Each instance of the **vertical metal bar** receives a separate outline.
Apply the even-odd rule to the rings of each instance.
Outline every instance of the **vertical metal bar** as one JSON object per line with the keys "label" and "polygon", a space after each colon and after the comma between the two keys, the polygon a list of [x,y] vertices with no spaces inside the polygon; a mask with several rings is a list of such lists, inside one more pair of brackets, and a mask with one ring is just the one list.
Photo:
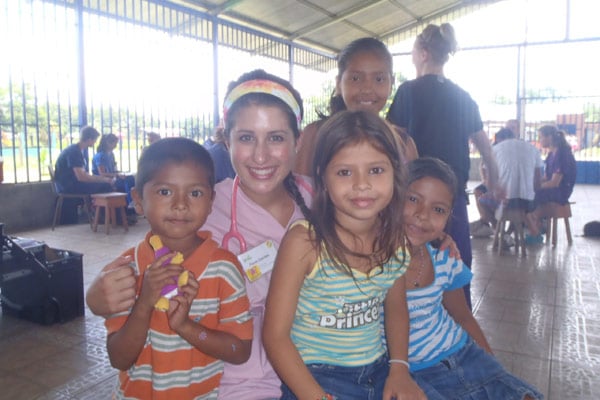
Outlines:
{"label": "vertical metal bar", "polygon": [[[68,114],[68,143],[71,144],[72,142],[73,122],[73,107],[71,99],[71,94],[69,90],[67,98]],[[62,142],[61,144],[61,150],[62,148]]]}
{"label": "vertical metal bar", "polygon": [[[34,95],[34,104],[35,126],[35,145],[37,149],[38,178],[39,182],[41,175],[41,168],[40,145],[40,135],[39,106],[37,86],[37,80],[34,79],[33,85]],[[29,165],[26,166],[29,172]]]}
{"label": "vertical metal bar", "polygon": [[220,117],[219,108],[219,84],[218,61],[219,56],[218,47],[219,43],[218,36],[218,21],[216,17],[211,18],[212,28],[212,34],[213,74],[213,117],[215,121],[218,121]]}
{"label": "vertical metal bar", "polygon": [[[516,64],[517,71],[516,94],[517,118],[522,126],[524,123],[523,116],[524,118],[523,110],[524,112],[521,102],[521,86],[522,82],[521,81],[523,72],[521,66],[522,66],[521,59],[522,46],[517,47],[517,60]],[[522,129],[521,132],[526,133]]]}
{"label": "vertical metal bar", "polygon": [[111,133],[113,133],[115,123],[114,122],[113,113],[114,115],[114,109],[112,103],[109,103],[108,108],[108,120],[109,128],[108,132]]}
{"label": "vertical metal bar", "polygon": [[16,159],[17,161],[16,152],[16,148],[15,144],[16,142],[15,138],[16,130],[15,117],[15,113],[14,106],[15,108],[14,97],[13,84],[12,69],[9,63],[9,88],[10,110],[10,122],[12,137],[12,148],[13,170],[13,177],[15,184],[17,181],[17,166]]}
{"label": "vertical metal bar", "polygon": [[[32,136],[32,143],[29,143],[27,135],[26,138],[26,153],[29,157],[29,149],[34,150],[34,146],[37,150],[38,174],[38,181],[41,174],[40,167],[39,138],[39,106],[37,86],[37,77],[36,70],[32,72],[31,80],[33,100],[33,116],[34,122],[31,127],[31,130],[35,132],[35,141]],[[30,169],[30,161],[28,156],[26,165],[27,173],[27,183],[31,182]],[[35,36],[35,30],[33,21],[32,20],[31,29],[32,36]],[[32,8],[32,18],[34,11]],[[42,5],[42,11],[44,8]]]}
{"label": "vertical metal bar", "polygon": [[86,98],[85,75],[84,50],[83,5],[83,0],[76,0],[77,26],[77,59],[78,67],[77,71],[78,87],[78,123],[79,127],[87,126],[87,111]]}
{"label": "vertical metal bar", "polygon": [[565,40],[569,40],[571,36],[571,28],[570,30],[571,24],[570,26],[571,20],[571,2],[570,0],[566,0],[566,13],[565,17],[566,21],[565,22]]}
{"label": "vertical metal bar", "polygon": [[[135,140],[135,151],[136,159],[139,158],[140,153],[139,152],[141,145],[140,147],[140,142],[139,137],[140,139],[140,128],[138,116],[139,116],[138,111],[136,108],[134,115],[134,127],[136,135]],[[143,132],[142,134],[142,140],[143,138]]]}
{"label": "vertical metal bar", "polygon": [[289,77],[289,81],[293,86],[294,84],[294,64],[295,60],[294,55],[294,49],[292,44],[288,44],[287,46],[288,54],[288,67],[289,73],[288,71]]}
{"label": "vertical metal bar", "polygon": [[[104,131],[104,119],[105,121],[104,112],[104,106],[101,102],[100,107],[100,126],[96,128],[99,128],[101,132]],[[92,121],[92,125],[95,125],[95,122],[93,118]],[[93,104],[92,102],[92,106],[93,108]]]}
{"label": "vertical metal bar", "polygon": [[121,168],[128,171],[131,171],[131,136],[130,109],[131,108],[127,107],[126,112],[126,119],[127,141],[127,166],[125,169],[121,163]]}
{"label": "vertical metal bar", "polygon": [[27,152],[28,145],[27,136],[28,138],[28,133],[27,105],[27,99],[26,101],[27,91],[23,74],[21,77],[21,94],[22,126],[22,149],[24,154],[24,158],[26,169],[27,182],[29,180],[28,159],[28,150]]}
{"label": "vertical metal bar", "polygon": [[48,162],[52,165],[52,141],[53,143],[52,136],[52,130],[51,113],[50,100],[48,90],[46,87],[46,97],[45,101],[46,107],[46,113],[47,135],[48,157]]}

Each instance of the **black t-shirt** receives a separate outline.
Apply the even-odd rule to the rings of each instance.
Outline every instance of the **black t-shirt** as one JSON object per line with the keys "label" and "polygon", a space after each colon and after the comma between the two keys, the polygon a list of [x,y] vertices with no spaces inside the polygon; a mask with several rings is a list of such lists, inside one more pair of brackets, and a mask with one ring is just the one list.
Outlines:
{"label": "black t-shirt", "polygon": [[468,93],[446,78],[436,75],[426,75],[411,81],[404,82],[397,91],[387,117],[393,123],[406,129],[414,140],[420,156],[427,156],[439,158],[449,164],[457,176],[461,189],[466,183],[469,176],[470,161],[469,156],[469,139],[471,135],[482,130],[483,126],[477,105],[472,99]]}
{"label": "black t-shirt", "polygon": [[72,144],[63,150],[56,161],[55,172],[55,178],[61,191],[71,191],[74,187],[77,181],[73,168],[78,167],[84,168],[89,173],[88,160],[89,162],[87,148],[83,152],[77,144]]}

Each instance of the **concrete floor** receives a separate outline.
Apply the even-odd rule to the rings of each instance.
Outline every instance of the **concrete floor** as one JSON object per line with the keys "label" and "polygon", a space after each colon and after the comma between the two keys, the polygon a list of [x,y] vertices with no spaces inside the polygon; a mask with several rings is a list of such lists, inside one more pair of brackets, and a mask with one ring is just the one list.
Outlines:
{"label": "concrete floor", "polygon": [[[600,400],[600,353],[600,240],[582,237],[583,223],[600,217],[600,186],[577,185],[571,200],[576,202],[571,220],[574,242],[572,246],[567,246],[563,224],[559,225],[558,244],[556,248],[544,244],[529,246],[527,257],[516,256],[514,250],[499,256],[491,251],[492,238],[473,238],[474,268],[475,277],[472,285],[474,312],[498,358],[512,372],[537,386],[548,400],[577,399]],[[105,331],[102,319],[93,315],[86,309],[86,315],[63,324],[43,326],[0,314],[0,399],[108,399],[116,379],[116,371],[110,367],[105,350]],[[84,284],[86,288],[106,262],[141,239],[149,227],[141,218],[126,234],[120,226],[107,236],[101,228],[94,234],[86,224],[59,227],[54,231],[44,229],[11,234],[43,241],[51,247],[76,251],[84,254]],[[473,207],[469,210],[472,221],[477,218],[476,211]]]}

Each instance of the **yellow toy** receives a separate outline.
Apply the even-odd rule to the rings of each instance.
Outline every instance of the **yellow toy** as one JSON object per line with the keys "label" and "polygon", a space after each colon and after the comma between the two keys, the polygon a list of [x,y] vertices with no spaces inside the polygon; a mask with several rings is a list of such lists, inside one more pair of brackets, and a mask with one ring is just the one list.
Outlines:
{"label": "yellow toy", "polygon": [[[161,297],[155,305],[156,310],[167,311],[169,308],[169,299],[179,294],[180,294],[179,288],[187,284],[189,276],[187,270],[184,270],[179,276],[176,284],[174,283],[165,285],[161,291]],[[159,258],[166,254],[171,253],[170,249],[164,246],[159,236],[155,235],[150,237],[149,242],[154,250],[155,258]],[[180,265],[184,261],[182,253],[177,252],[174,257],[164,262],[163,265],[175,264]]]}

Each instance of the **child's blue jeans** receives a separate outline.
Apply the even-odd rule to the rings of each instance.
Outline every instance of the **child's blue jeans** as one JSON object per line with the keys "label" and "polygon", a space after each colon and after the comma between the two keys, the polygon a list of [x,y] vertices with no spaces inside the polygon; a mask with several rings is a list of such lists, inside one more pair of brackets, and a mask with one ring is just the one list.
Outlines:
{"label": "child's blue jeans", "polygon": [[512,400],[521,400],[528,394],[535,399],[543,399],[542,395],[531,385],[514,376],[504,369],[495,357],[486,352],[471,339],[459,351],[435,365],[411,373],[413,378],[425,393],[429,400],[489,400],[493,399]]}
{"label": "child's blue jeans", "polygon": [[[378,400],[382,399],[385,382],[389,373],[388,359],[386,356],[382,356],[374,362],[365,366],[355,367],[346,367],[327,364],[308,364],[307,366],[312,375],[326,392],[341,400]],[[282,389],[283,394],[280,400],[296,400],[297,398],[284,383]]]}

